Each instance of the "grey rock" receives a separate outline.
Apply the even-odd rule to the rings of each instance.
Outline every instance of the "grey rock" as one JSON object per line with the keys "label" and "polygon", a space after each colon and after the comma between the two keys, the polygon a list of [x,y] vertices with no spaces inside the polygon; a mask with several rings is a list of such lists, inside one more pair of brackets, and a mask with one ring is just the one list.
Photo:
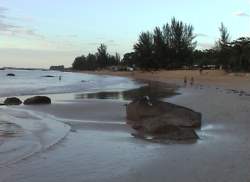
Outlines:
{"label": "grey rock", "polygon": [[36,97],[32,97],[25,100],[24,103],[26,105],[34,105],[47,104],[51,104],[51,99],[49,97],[43,96],[34,96]]}
{"label": "grey rock", "polygon": [[137,130],[140,135],[147,135],[149,134],[154,136],[171,140],[185,140],[198,139],[198,135],[195,132],[195,128],[201,127],[201,117],[202,119],[201,113],[199,113],[187,108],[173,104],[161,101],[151,101],[149,98],[145,97],[142,99],[136,100],[127,105],[127,110],[126,108],[128,123],[133,129]]}
{"label": "grey rock", "polygon": [[10,77],[14,77],[16,75],[12,73],[8,73],[6,76]]}
{"label": "grey rock", "polygon": [[10,97],[12,98],[6,98],[4,102],[5,105],[21,105],[22,103],[22,102],[19,98],[15,97]]}

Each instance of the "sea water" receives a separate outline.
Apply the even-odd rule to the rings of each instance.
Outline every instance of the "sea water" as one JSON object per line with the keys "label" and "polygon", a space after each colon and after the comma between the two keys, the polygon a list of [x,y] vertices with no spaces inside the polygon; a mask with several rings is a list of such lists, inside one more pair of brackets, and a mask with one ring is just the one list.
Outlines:
{"label": "sea water", "polygon": [[[67,72],[52,71],[34,70],[10,70],[0,70],[0,97],[20,96],[25,95],[51,94],[62,93],[85,92],[113,91],[122,91],[132,89],[138,87],[138,83],[130,79],[121,77],[92,75],[88,74]],[[10,73],[14,74],[16,76],[6,76]]]}
{"label": "sea water", "polygon": [[[100,75],[102,76],[79,73],[53,71],[33,70],[19,70],[7,69],[5,70],[0,70],[0,100],[1,102],[7,97],[17,96],[23,100],[24,96],[28,97],[32,95],[43,95],[58,94],[62,96],[67,93],[89,93],[109,91],[123,91],[141,87],[138,83],[130,79],[126,78]],[[66,136],[70,130],[70,126],[69,126],[47,114],[43,113],[27,111],[22,109],[22,106],[14,107],[0,106],[0,168],[20,161],[55,144]],[[16,76],[6,76],[10,73]]]}

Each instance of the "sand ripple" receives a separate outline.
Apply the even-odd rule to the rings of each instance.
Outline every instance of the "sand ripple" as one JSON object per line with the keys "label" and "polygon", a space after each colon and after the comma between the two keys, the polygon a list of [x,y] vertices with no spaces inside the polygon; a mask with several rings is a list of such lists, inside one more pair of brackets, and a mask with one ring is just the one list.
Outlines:
{"label": "sand ripple", "polygon": [[70,130],[70,126],[54,120],[53,118],[47,115],[32,111],[19,110],[6,108],[0,110],[0,167],[6,167],[7,165],[15,163],[27,158],[38,152],[43,151],[56,144],[60,141],[67,135]]}

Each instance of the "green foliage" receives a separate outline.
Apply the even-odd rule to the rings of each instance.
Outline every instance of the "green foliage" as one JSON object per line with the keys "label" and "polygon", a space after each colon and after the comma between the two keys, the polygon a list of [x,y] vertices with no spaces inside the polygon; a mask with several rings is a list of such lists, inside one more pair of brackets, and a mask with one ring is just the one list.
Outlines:
{"label": "green foliage", "polygon": [[98,63],[99,63],[100,68],[103,68],[108,65],[109,55],[107,52],[107,46],[103,44],[101,44],[100,47],[97,48],[97,52],[96,54]]}
{"label": "green foliage", "polygon": [[95,54],[91,54],[90,52],[86,58],[84,55],[76,58],[75,59],[72,65],[72,68],[75,70],[92,70],[101,69],[110,66],[119,64],[120,60],[120,56],[117,52],[115,56],[111,55],[108,54],[107,50],[107,46],[103,44],[101,44],[100,47],[97,48],[97,53]]}
{"label": "green foliage", "polygon": [[136,54],[136,58],[137,66],[144,69],[150,68],[154,67],[153,52],[153,37],[151,33],[149,32],[142,32],[140,36],[139,35],[138,44],[137,42],[134,46],[134,49]]}
{"label": "green foliage", "polygon": [[220,34],[219,45],[222,50],[225,46],[227,46],[230,41],[230,35],[228,31],[228,30],[222,22],[221,25],[219,28]]}
{"label": "green foliage", "polygon": [[184,23],[173,18],[170,23],[166,23],[162,28],[157,27],[151,32],[142,32],[139,36],[137,43],[134,44],[134,52],[126,53],[121,61],[120,54],[111,55],[108,53],[106,45],[102,44],[97,49],[97,53],[93,54],[88,54],[86,58],[84,55],[76,58],[75,59],[72,65],[74,70],[91,70],[102,69],[110,66],[119,65],[123,67],[129,66],[135,68],[135,67],[146,70],[153,69],[177,69],[185,66],[191,67],[197,64],[200,68],[211,66],[217,68],[221,67],[228,71],[250,71],[250,37],[243,37],[233,41],[230,41],[230,35],[228,30],[222,22],[220,28],[219,26],[220,37],[216,43],[215,48],[204,50],[195,50],[196,44],[193,26]]}
{"label": "green foliage", "polygon": [[121,62],[123,65],[126,65],[130,67],[135,67],[136,65],[136,56],[134,52],[132,52],[124,54],[123,58]]}
{"label": "green foliage", "polygon": [[230,35],[228,29],[223,25],[225,24],[221,23],[221,27],[219,28],[220,36],[219,40],[216,43],[216,47],[213,49],[201,51],[195,51],[194,54],[194,60],[195,64],[197,64],[201,66],[211,65],[215,65],[217,67],[221,67],[225,69],[227,71],[250,71],[250,38],[248,37],[242,37],[238,39],[231,42],[230,39]]}
{"label": "green foliage", "polygon": [[233,71],[250,71],[250,38],[248,37],[242,37],[230,43],[228,50],[230,57],[228,64],[228,68]]}
{"label": "green foliage", "polygon": [[162,29],[158,27],[155,28],[153,33],[149,32],[142,32],[139,37],[138,42],[134,46],[136,57],[136,65],[144,69],[148,69],[171,68],[179,68],[184,65],[188,65],[192,64],[192,53],[197,43],[193,41],[195,37],[193,33],[193,27],[184,23],[173,18],[170,24],[164,25]]}

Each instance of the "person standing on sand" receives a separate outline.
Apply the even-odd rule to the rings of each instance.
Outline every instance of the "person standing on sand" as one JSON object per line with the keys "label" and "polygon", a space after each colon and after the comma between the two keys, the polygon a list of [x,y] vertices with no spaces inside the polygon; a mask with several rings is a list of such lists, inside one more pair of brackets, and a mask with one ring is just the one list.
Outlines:
{"label": "person standing on sand", "polygon": [[62,80],[62,76],[59,76],[59,81],[61,81]]}
{"label": "person standing on sand", "polygon": [[203,72],[203,68],[200,68],[199,70],[200,74],[201,76]]}
{"label": "person standing on sand", "polygon": [[190,85],[193,86],[194,82],[194,78],[192,77],[191,76]]}
{"label": "person standing on sand", "polygon": [[184,80],[184,85],[186,88],[187,84],[187,77],[185,75]]}

